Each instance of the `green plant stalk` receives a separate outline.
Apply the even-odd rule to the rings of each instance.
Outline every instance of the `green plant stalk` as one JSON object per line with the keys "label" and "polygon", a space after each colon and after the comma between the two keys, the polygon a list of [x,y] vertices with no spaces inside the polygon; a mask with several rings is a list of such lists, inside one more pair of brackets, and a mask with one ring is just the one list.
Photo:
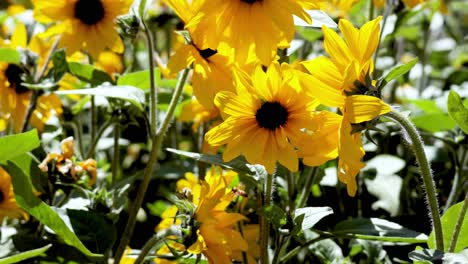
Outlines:
{"label": "green plant stalk", "polygon": [[[265,264],[269,263],[268,244],[269,246],[269,233],[270,225],[267,219],[262,215],[261,219],[260,236],[261,254],[260,256],[261,264]],[[273,187],[273,177],[277,170],[276,167],[274,174],[268,174],[265,181],[264,192],[264,198],[263,209],[271,204],[271,200]]]}
{"label": "green plant stalk", "polygon": [[88,160],[89,159],[92,158],[93,155],[96,147],[105,130],[113,123],[111,120],[107,120],[100,128],[93,140],[91,145],[86,156]]}
{"label": "green plant stalk", "polygon": [[[60,39],[62,37],[58,36],[51,48],[40,70],[34,75],[34,79],[33,80],[36,85],[44,74],[48,67],[47,67],[51,59],[53,54],[57,47]],[[39,94],[38,91],[33,91],[30,100],[26,113],[24,121],[23,120],[22,132],[26,132],[28,123],[30,118],[36,107],[38,98],[39,98]]]}
{"label": "green plant stalk", "polygon": [[437,249],[442,251],[444,250],[443,233],[440,216],[439,208],[436,195],[436,190],[435,185],[428,160],[424,151],[423,142],[414,124],[402,115],[394,111],[391,111],[385,115],[395,121],[403,128],[411,139],[413,148],[412,149],[415,155],[420,168],[420,170],[426,192],[426,199],[428,203],[431,214],[433,228],[435,233],[436,247]]}
{"label": "green plant stalk", "polygon": [[134,264],[140,264],[144,262],[147,255],[148,255],[152,248],[154,248],[158,243],[164,241],[165,237],[173,233],[171,232],[170,229],[163,231],[155,235],[148,240],[143,247],[139,255],[135,261]]}
{"label": "green plant stalk", "polygon": [[154,79],[155,74],[154,73],[154,45],[153,38],[151,32],[149,28],[142,18],[141,22],[144,28],[144,32],[146,36],[148,49],[149,65],[150,90],[150,119],[151,135],[154,135],[156,133],[157,121],[157,103],[158,105],[157,96],[158,91]]}
{"label": "green plant stalk", "polygon": [[[90,101],[91,101],[90,116],[91,114],[90,126],[90,130],[91,142],[96,142],[96,145],[100,137],[98,134],[99,133],[97,129],[97,108],[95,98],[95,96],[91,96]],[[91,147],[89,152],[88,153],[88,158],[93,158],[94,156],[94,147]]]}
{"label": "green plant stalk", "polygon": [[137,214],[142,204],[153,172],[154,166],[157,161],[157,156],[163,140],[163,137],[168,128],[181,94],[189,72],[189,68],[186,68],[183,72],[176,87],[167,112],[165,119],[164,119],[160,128],[156,134],[152,138],[152,146],[148,163],[144,171],[143,180],[139,187],[135,200],[130,210],[128,220],[114,258],[114,263],[119,263],[127,246],[130,241],[135,226]]}
{"label": "green plant stalk", "polygon": [[[464,167],[465,160],[468,156],[467,154],[468,152],[462,146],[461,150],[462,152],[460,160],[457,165],[456,171],[453,182],[451,191],[450,191],[444,210],[445,211],[452,205],[458,196],[458,193],[460,182],[462,182]],[[455,154],[456,156],[456,151]]]}
{"label": "green plant stalk", "polygon": [[465,196],[464,202],[461,210],[458,217],[450,242],[448,250],[448,252],[454,252],[454,251],[456,247],[461,229],[463,225],[464,219],[466,215],[468,204],[468,192]]}
{"label": "green plant stalk", "polygon": [[114,154],[113,152],[112,169],[112,184],[115,184],[117,179],[119,178],[118,175],[119,171],[120,157],[119,138],[120,140],[121,130],[120,123],[116,122],[114,126],[114,144],[113,148]]}
{"label": "green plant stalk", "polygon": [[314,167],[312,168],[311,168],[306,178],[306,182],[305,183],[304,188],[303,188],[296,208],[301,208],[305,206],[308,197],[315,178],[319,170],[319,168],[318,167]]}

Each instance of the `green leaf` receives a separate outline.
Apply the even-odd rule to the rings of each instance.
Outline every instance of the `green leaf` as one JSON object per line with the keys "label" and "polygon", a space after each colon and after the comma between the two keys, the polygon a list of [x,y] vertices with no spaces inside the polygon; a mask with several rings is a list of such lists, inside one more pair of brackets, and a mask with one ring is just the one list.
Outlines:
{"label": "green leaf", "polygon": [[144,110],[143,104],[145,103],[145,95],[142,90],[132,86],[99,86],[95,88],[82,89],[70,90],[57,91],[56,94],[77,94],[86,95],[103,96],[105,97],[121,99],[129,102],[135,106],[142,111]]}
{"label": "green leaf", "polygon": [[166,202],[159,200],[158,200],[153,203],[147,203],[146,205],[149,210],[150,214],[154,215],[155,216],[161,216],[164,212],[169,206]]}
{"label": "green leaf", "polygon": [[170,148],[166,148],[167,151],[186,157],[199,161],[215,165],[221,166],[225,168],[230,170],[234,170],[238,172],[250,174],[254,172],[247,166],[247,162],[241,158],[237,158],[229,162],[224,162],[221,156],[217,155],[200,154],[198,153],[184,151]]}
{"label": "green leaf", "polygon": [[[444,250],[447,251],[450,244],[451,238],[458,218],[464,202],[460,202],[450,207],[444,214],[441,218],[443,232]],[[460,232],[458,239],[457,244],[454,251],[456,253],[462,251],[466,247],[468,247],[468,217],[465,213],[465,217],[461,227]],[[435,236],[434,231],[432,231],[427,242],[429,248],[434,249],[436,248],[435,243]]]}
{"label": "green leaf", "polygon": [[94,254],[87,249],[73,232],[58,215],[54,210],[33,194],[31,181],[28,176],[13,162],[8,162],[6,169],[10,175],[14,175],[16,177],[12,177],[12,181],[16,200],[20,207],[28,213],[33,216],[45,225],[54,231],[56,235],[62,239],[65,243],[78,249],[85,255],[95,257],[102,257],[102,255]]}
{"label": "green leaf", "polygon": [[447,105],[448,105],[448,112],[450,116],[467,135],[468,133],[468,109],[464,106],[462,101],[460,97],[456,92],[452,90],[449,93]]}
{"label": "green leaf", "polygon": [[427,236],[423,234],[403,227],[399,224],[382,219],[374,218],[366,219],[368,218],[357,218],[338,223],[333,230],[333,233],[337,236],[348,236],[368,240],[374,240],[390,242],[420,243],[423,243],[427,241]]}
{"label": "green leaf", "polygon": [[451,130],[455,128],[456,126],[456,122],[451,119],[447,114],[443,113],[434,113],[430,114],[427,114],[414,117],[410,118],[416,126],[417,127],[424,130],[431,132],[435,132]]}
{"label": "green leaf", "polygon": [[300,208],[295,210],[294,213],[294,218],[296,218],[302,215],[304,215],[301,228],[304,230],[312,228],[313,226],[323,218],[328,215],[333,214],[333,212],[332,208],[328,207],[303,207],[305,208]]}
{"label": "green leaf", "polygon": [[140,0],[139,6],[138,8],[138,12],[140,19],[142,19],[143,20],[146,14],[147,8],[147,0]]}
{"label": "green leaf", "polygon": [[43,247],[37,249],[31,250],[14,255],[6,258],[0,259],[0,264],[9,264],[16,263],[32,258],[39,256],[43,254],[51,247],[52,247],[52,243]]}
{"label": "green leaf", "polygon": [[114,224],[102,214],[97,212],[80,210],[67,209],[67,215],[69,216],[71,224],[75,233],[86,246],[95,252],[101,253],[103,254],[112,247],[117,237],[117,233]]}
{"label": "green leaf", "polygon": [[23,133],[1,137],[0,140],[0,161],[3,161],[12,159],[27,152],[31,151],[36,148],[40,146],[40,143],[38,135],[37,130],[33,129],[33,130]]}
{"label": "green leaf", "polygon": [[21,56],[19,52],[17,50],[8,48],[0,48],[0,61],[3,62],[14,64],[20,64],[21,60]]}
{"label": "green leaf", "polygon": [[379,87],[382,88],[389,82],[403,75],[408,72],[415,66],[418,61],[418,57],[402,65],[397,66],[391,69],[389,73],[381,79],[381,83],[380,83]]}
{"label": "green leaf", "polygon": [[444,111],[438,107],[435,101],[434,100],[422,99],[418,99],[414,100],[409,100],[409,102],[413,104],[420,109],[426,113],[430,114],[433,113],[444,113]]}
{"label": "green leaf", "polygon": [[66,59],[66,55],[64,49],[61,49],[57,51],[52,55],[53,68],[51,71],[51,73],[55,82],[57,82],[61,80],[65,73],[69,71],[68,63],[67,63]]}
{"label": "green leaf", "polygon": [[105,82],[114,83],[113,79],[105,72],[98,69],[91,65],[74,62],[69,62],[68,65],[69,70],[71,74],[75,76],[81,80],[89,83],[93,86],[97,86]]}
{"label": "green leaf", "polygon": [[[127,85],[136,87],[146,91],[150,89],[150,85],[149,70],[144,70],[146,71],[140,71],[129,73],[126,74],[119,77],[117,81],[117,85],[121,86],[125,86]],[[160,72],[158,68],[154,68],[154,74],[155,72],[154,80],[156,84],[158,84],[160,79]]]}
{"label": "green leaf", "polygon": [[276,205],[272,204],[262,208],[261,212],[265,217],[272,224],[275,229],[277,229],[281,227],[287,223],[286,213],[283,209]]}

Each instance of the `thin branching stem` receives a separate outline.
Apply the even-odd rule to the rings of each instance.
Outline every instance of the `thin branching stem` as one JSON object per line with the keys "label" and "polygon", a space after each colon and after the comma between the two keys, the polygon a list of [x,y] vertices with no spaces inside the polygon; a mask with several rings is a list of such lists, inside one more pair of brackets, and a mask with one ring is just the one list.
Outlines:
{"label": "thin branching stem", "polygon": [[468,204],[468,193],[467,193],[464,200],[461,211],[460,212],[451,238],[448,250],[448,252],[454,252],[455,249],[457,244],[460,232],[464,222],[464,219],[466,215]]}
{"label": "thin branching stem", "polygon": [[[269,263],[268,244],[269,246],[269,234],[270,224],[267,218],[262,214],[261,219],[260,236],[261,250],[260,261],[261,259],[261,264],[265,264]],[[272,194],[273,188],[273,181],[274,175],[278,171],[278,167],[273,174],[268,174],[265,180],[264,191],[264,199],[263,208],[268,207],[271,203]]]}
{"label": "thin branching stem", "polygon": [[182,92],[189,72],[189,68],[186,68],[183,72],[176,87],[165,117],[157,133],[152,138],[152,146],[148,163],[144,171],[143,180],[139,187],[135,200],[131,206],[127,223],[115,255],[115,263],[119,263],[127,246],[130,241],[135,226],[137,214],[142,204],[153,173],[154,166],[157,162],[157,155],[161,146],[165,132],[166,132],[173,117],[174,112]]}
{"label": "thin branching stem", "polygon": [[114,126],[114,144],[113,149],[114,153],[112,163],[112,184],[115,184],[118,178],[120,159],[120,153],[119,142],[121,131],[120,123],[116,122]]}
{"label": "thin branching stem", "polygon": [[443,232],[440,217],[439,207],[436,195],[436,189],[435,184],[428,160],[424,151],[423,141],[418,132],[417,129],[411,121],[402,115],[394,111],[391,111],[385,115],[395,121],[404,129],[411,140],[412,144],[412,149],[416,157],[420,170],[426,192],[426,199],[428,203],[433,225],[434,233],[435,231],[436,249],[444,251]]}
{"label": "thin branching stem", "polygon": [[300,208],[304,207],[307,201],[308,196],[309,196],[314,179],[319,171],[319,168],[317,167],[312,167],[314,168],[310,168],[309,172],[306,177],[306,181],[303,188],[296,208]]}
{"label": "thin branching stem", "polygon": [[151,32],[149,28],[142,18],[141,24],[142,23],[144,30],[146,36],[148,49],[149,65],[150,90],[150,119],[151,135],[155,135],[153,134],[156,133],[157,121],[157,103],[158,105],[157,97],[157,93],[158,93],[155,81],[154,66],[155,68],[154,61],[154,46],[153,37]]}

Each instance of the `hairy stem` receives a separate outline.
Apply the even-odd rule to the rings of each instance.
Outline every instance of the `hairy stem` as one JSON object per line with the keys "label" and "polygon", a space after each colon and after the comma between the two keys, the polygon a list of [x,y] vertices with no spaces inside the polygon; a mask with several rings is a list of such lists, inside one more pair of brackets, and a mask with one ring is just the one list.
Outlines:
{"label": "hairy stem", "polygon": [[395,121],[404,129],[411,140],[412,144],[412,149],[416,157],[420,170],[426,192],[426,199],[428,203],[431,215],[434,232],[435,232],[436,248],[442,251],[444,250],[443,234],[438,203],[436,195],[436,191],[435,184],[428,160],[424,151],[423,142],[414,124],[402,115],[394,111],[391,111],[385,115]]}

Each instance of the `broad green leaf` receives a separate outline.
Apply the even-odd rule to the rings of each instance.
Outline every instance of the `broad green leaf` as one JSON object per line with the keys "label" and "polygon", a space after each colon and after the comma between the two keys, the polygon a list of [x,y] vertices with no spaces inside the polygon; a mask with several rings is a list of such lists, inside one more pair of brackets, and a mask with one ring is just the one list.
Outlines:
{"label": "broad green leaf", "polygon": [[142,90],[132,86],[97,86],[99,87],[85,89],[69,90],[57,91],[56,94],[77,94],[86,95],[103,96],[105,97],[121,99],[129,102],[135,106],[142,111],[144,110],[143,104],[145,103],[145,95]]}
{"label": "broad green leaf", "polygon": [[150,214],[154,215],[155,216],[161,216],[164,212],[169,206],[166,202],[159,200],[158,200],[153,203],[146,203],[146,206],[149,210]]}
{"label": "broad green leaf", "polygon": [[21,56],[19,52],[17,50],[8,48],[0,48],[0,61],[3,62],[14,64],[19,64],[21,61]]}
{"label": "broad green leaf", "polygon": [[[444,247],[444,251],[448,251],[448,249],[455,226],[464,202],[460,202],[452,206],[445,212],[441,218],[443,233]],[[468,216],[465,214],[464,220],[461,227],[460,232],[456,246],[454,251],[455,253],[459,252],[468,246]],[[436,248],[435,243],[435,236],[434,231],[432,231],[427,242],[429,248],[434,249]]]}
{"label": "broad green leaf", "polygon": [[66,55],[64,49],[57,50],[59,51],[54,52],[52,56],[53,68],[51,71],[51,73],[55,82],[57,82],[61,80],[65,73],[69,71],[68,63],[67,63],[66,59]]}
{"label": "broad green leaf", "polygon": [[374,218],[366,219],[368,218],[357,218],[338,223],[333,230],[333,232],[336,236],[349,235],[353,237],[369,240],[374,240],[392,242],[421,243],[423,243],[428,240],[426,235],[403,227],[399,224],[382,219]]}
{"label": "broad green leaf", "polygon": [[97,212],[80,210],[67,209],[67,214],[70,220],[72,226],[75,233],[87,247],[96,252],[104,254],[106,252],[112,247],[117,237],[116,229],[113,223],[102,214]]}
{"label": "broad green leaf", "polygon": [[93,86],[96,86],[101,84],[105,82],[114,83],[111,77],[105,72],[98,69],[91,65],[74,62],[69,62],[68,65],[69,70],[71,74],[75,76],[81,80],[89,83]]}
{"label": "broad green leaf", "polygon": [[448,103],[448,112],[450,116],[467,135],[468,133],[468,109],[464,106],[460,96],[453,90],[449,92],[448,100],[447,105]]}
{"label": "broad green leaf", "polygon": [[103,255],[94,254],[87,249],[73,232],[58,215],[54,210],[33,194],[31,181],[22,169],[20,169],[14,162],[8,162],[6,169],[10,175],[14,175],[12,179],[16,200],[19,206],[28,213],[33,216],[46,226],[53,230],[57,236],[61,238],[65,243],[78,249],[85,255],[95,257],[100,257]]}
{"label": "broad green leaf", "polygon": [[444,113],[444,111],[438,107],[435,101],[434,100],[422,99],[418,99],[414,100],[409,100],[409,102],[413,104],[420,109],[426,113],[430,114],[431,113]]}
{"label": "broad green leaf", "polygon": [[16,157],[32,150],[40,146],[40,143],[38,135],[37,130],[33,129],[33,130],[23,133],[1,137],[0,140],[0,161],[10,160]]}
{"label": "broad green leaf", "polygon": [[72,112],[75,116],[76,115],[82,111],[87,103],[91,101],[91,97],[90,96],[86,96],[82,98],[72,107]]}
{"label": "broad green leaf", "polygon": [[396,66],[390,70],[390,71],[387,75],[383,77],[379,86],[381,88],[382,88],[389,82],[403,75],[408,72],[415,66],[418,61],[418,57],[402,65]]}
{"label": "broad green leaf", "polygon": [[221,166],[227,169],[249,174],[253,172],[246,166],[246,162],[240,158],[235,159],[229,162],[224,162],[221,156],[217,155],[200,154],[198,153],[184,151],[170,148],[166,148],[167,151],[186,157],[199,161],[215,165]]}
{"label": "broad green leaf", "polygon": [[321,30],[313,29],[305,27],[296,27],[296,32],[302,36],[305,40],[312,42],[319,40],[321,37],[322,39],[323,34]]}
{"label": "broad green leaf", "polygon": [[43,254],[51,247],[52,247],[52,243],[43,247],[37,249],[31,250],[14,255],[6,258],[0,259],[0,264],[11,264],[16,263],[32,258],[39,256]]}
{"label": "broad green leaf", "polygon": [[[117,85],[122,86],[133,86],[141,89],[147,91],[150,89],[150,85],[149,70],[144,70],[146,71],[139,71],[125,74],[119,77],[117,81]],[[160,79],[160,72],[158,68],[154,68],[154,74],[155,84],[158,84]]]}
{"label": "broad green leaf", "polygon": [[447,114],[443,113],[434,113],[432,114],[427,114],[418,116],[411,118],[411,119],[416,126],[417,127],[424,130],[431,132],[435,132],[451,130],[455,128],[456,126],[456,122],[451,119]]}
{"label": "broad green leaf", "polygon": [[294,213],[294,218],[296,218],[300,216],[300,215],[304,215],[304,217],[302,223],[302,230],[310,229],[311,228],[318,222],[323,218],[328,215],[333,214],[333,212],[332,208],[328,207],[303,207],[305,208],[300,208],[295,210]]}
{"label": "broad green leaf", "polygon": [[265,217],[273,226],[276,230],[277,229],[281,227],[287,223],[286,213],[283,209],[278,206],[274,204],[272,204],[262,208],[261,212]]}

